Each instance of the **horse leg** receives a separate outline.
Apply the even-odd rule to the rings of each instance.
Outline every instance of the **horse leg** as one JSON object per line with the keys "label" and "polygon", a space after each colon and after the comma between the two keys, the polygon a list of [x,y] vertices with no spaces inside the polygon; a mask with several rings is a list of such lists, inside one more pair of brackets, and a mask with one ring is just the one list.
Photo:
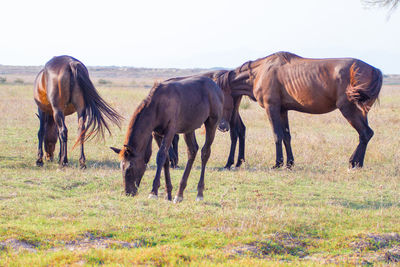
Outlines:
{"label": "horse leg", "polygon": [[59,161],[60,166],[65,166],[68,164],[67,153],[67,148],[68,132],[67,128],[65,124],[65,120],[63,112],[59,110],[54,110],[54,120],[58,128],[58,130],[60,141],[61,152],[60,163]]}
{"label": "horse leg", "polygon": [[280,106],[276,105],[267,105],[265,108],[269,119],[273,129],[274,134],[274,138],[276,149],[276,162],[274,166],[272,167],[273,169],[282,167],[283,165],[283,153],[282,148],[283,132],[280,115]]}
{"label": "horse leg", "polygon": [[286,110],[280,113],[282,123],[283,127],[283,142],[286,150],[287,160],[287,161],[286,165],[289,170],[294,164],[294,159],[291,146],[291,138],[289,126],[288,117],[288,111]]}
{"label": "horse leg", "polygon": [[178,192],[174,199],[174,203],[181,202],[183,199],[183,193],[187,185],[187,181],[194,161],[199,147],[198,146],[195,135],[195,132],[192,132],[184,134],[184,139],[187,145],[188,160],[185,168],[184,173],[180,182]]}
{"label": "horse leg", "polygon": [[215,137],[215,134],[217,126],[217,121],[213,122],[211,117],[205,122],[206,132],[206,140],[201,152],[201,160],[202,162],[200,179],[198,185],[198,194],[195,201],[199,201],[203,200],[204,183],[205,169],[207,163],[211,153],[211,146]]}
{"label": "horse leg", "polygon": [[240,167],[243,162],[245,162],[245,136],[246,128],[239,114],[238,115],[238,122],[236,128],[237,126],[237,130],[239,141],[239,146],[238,157],[236,165],[236,167]]}
{"label": "horse leg", "polygon": [[364,158],[368,142],[372,137],[374,133],[372,129],[368,125],[367,114],[364,115],[363,112],[352,103],[347,103],[349,104],[343,106],[339,108],[341,112],[351,125],[355,128],[359,135],[359,143],[356,149],[353,153],[349,160],[350,168],[359,168],[363,167]]}
{"label": "horse leg", "polygon": [[[164,164],[164,171],[166,186],[166,199],[170,201],[172,200],[172,186],[170,174],[169,169],[169,160],[167,159]],[[162,141],[162,136],[158,135],[159,134],[154,133],[154,137],[160,149]]]}
{"label": "horse leg", "polygon": [[40,123],[38,134],[38,151],[36,165],[40,167],[43,166],[43,148],[44,130],[44,115],[45,115],[38,107],[38,115]]}
{"label": "horse leg", "polygon": [[169,150],[169,156],[172,168],[177,168],[179,158],[178,157],[178,149],[179,135],[177,134],[175,134],[173,139],[172,144]]}
{"label": "horse leg", "polygon": [[78,112],[78,134],[81,147],[81,153],[79,161],[81,170],[86,168],[85,160],[86,161],[84,150],[85,133],[86,131],[85,127],[86,119],[86,111],[84,110],[80,112]]}
{"label": "horse leg", "polygon": [[[171,131],[167,131],[167,132],[162,139],[160,143],[159,151],[158,151],[156,160],[157,168],[155,178],[154,178],[152,190],[149,195],[149,198],[157,198],[158,196],[158,190],[160,186],[160,182],[161,170],[166,163],[167,158],[168,159],[167,163],[169,163],[168,150],[171,145],[172,141],[173,138],[175,133]],[[169,175],[169,164],[168,166],[168,170],[167,171]]]}
{"label": "horse leg", "polygon": [[224,168],[226,169],[230,169],[232,164],[234,164],[234,155],[235,153],[238,136],[236,126],[236,122],[233,120],[231,120],[230,125],[230,130],[231,146],[230,151],[227,162]]}

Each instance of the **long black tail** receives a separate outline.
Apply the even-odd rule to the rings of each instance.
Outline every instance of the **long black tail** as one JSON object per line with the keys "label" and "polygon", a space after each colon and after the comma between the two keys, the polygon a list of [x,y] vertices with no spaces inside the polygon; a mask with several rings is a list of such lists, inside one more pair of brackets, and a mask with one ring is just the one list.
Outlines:
{"label": "long black tail", "polygon": [[87,69],[80,61],[74,61],[70,63],[71,70],[74,77],[82,91],[85,103],[87,120],[86,129],[86,134],[85,141],[90,137],[94,137],[100,133],[101,137],[104,139],[105,129],[111,136],[111,132],[109,126],[105,118],[106,118],[111,122],[119,127],[123,118],[120,114],[101,98],[98,92],[89,78],[89,74]]}

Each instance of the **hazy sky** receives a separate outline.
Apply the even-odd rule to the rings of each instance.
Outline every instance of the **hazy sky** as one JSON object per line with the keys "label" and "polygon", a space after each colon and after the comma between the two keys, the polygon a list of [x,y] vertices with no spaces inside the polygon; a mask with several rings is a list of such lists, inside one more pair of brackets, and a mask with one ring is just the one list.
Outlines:
{"label": "hazy sky", "polygon": [[235,67],[249,60],[256,59],[278,51],[289,51],[305,57],[354,57],[359,58],[381,69],[386,73],[400,73],[400,10],[395,11],[388,21],[386,9],[366,9],[359,0],[240,0],[168,0],[158,1],[152,0],[130,1],[115,0],[101,1],[76,0],[58,1],[36,1],[3,0],[1,4],[0,21],[0,65],[42,65],[54,55],[68,54],[77,58],[87,65],[113,65],[143,67],[173,67],[184,68]]}

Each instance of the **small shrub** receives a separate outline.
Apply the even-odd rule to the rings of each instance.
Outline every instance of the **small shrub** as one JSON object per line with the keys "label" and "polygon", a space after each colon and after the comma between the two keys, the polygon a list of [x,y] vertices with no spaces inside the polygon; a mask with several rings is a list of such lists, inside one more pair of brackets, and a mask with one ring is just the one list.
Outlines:
{"label": "small shrub", "polygon": [[103,79],[99,79],[98,82],[98,84],[103,85],[108,85],[112,83],[111,81]]}
{"label": "small shrub", "polygon": [[14,80],[14,83],[17,84],[24,84],[24,80],[20,78],[18,78]]}
{"label": "small shrub", "polygon": [[250,104],[251,104],[249,99],[248,98],[244,98],[244,100],[243,98],[240,104],[240,109],[244,109],[245,110],[250,108]]}
{"label": "small shrub", "polygon": [[6,77],[0,77],[0,84],[2,84],[6,83],[6,79],[7,81]]}

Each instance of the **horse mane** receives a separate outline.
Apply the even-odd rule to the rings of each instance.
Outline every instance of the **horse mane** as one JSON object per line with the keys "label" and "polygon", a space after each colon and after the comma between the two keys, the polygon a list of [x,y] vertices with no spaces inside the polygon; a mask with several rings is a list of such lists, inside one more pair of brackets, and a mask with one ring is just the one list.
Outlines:
{"label": "horse mane", "polygon": [[281,51],[279,52],[277,52],[271,55],[270,56],[270,57],[274,57],[280,59],[282,62],[287,63],[292,63],[290,62],[294,59],[296,59],[303,58],[295,54],[289,52]]}
{"label": "horse mane", "polygon": [[303,58],[293,53],[284,51],[279,51],[264,57],[251,61],[251,60],[244,63],[239,67],[236,70],[239,72],[246,71],[250,69],[253,69],[257,67],[267,60],[269,61],[273,61],[277,60],[281,63],[291,63],[292,60],[301,58]]}
{"label": "horse mane", "polygon": [[224,71],[226,72],[218,73],[217,77],[216,77],[213,79],[217,84],[223,91],[232,89],[231,88],[230,85],[229,75],[230,76],[231,71]]}
{"label": "horse mane", "polygon": [[144,110],[150,103],[156,90],[161,86],[161,82],[155,82],[147,97],[141,101],[131,118],[130,121],[125,139],[125,144],[128,145],[129,139],[135,127],[135,124],[140,116]]}

